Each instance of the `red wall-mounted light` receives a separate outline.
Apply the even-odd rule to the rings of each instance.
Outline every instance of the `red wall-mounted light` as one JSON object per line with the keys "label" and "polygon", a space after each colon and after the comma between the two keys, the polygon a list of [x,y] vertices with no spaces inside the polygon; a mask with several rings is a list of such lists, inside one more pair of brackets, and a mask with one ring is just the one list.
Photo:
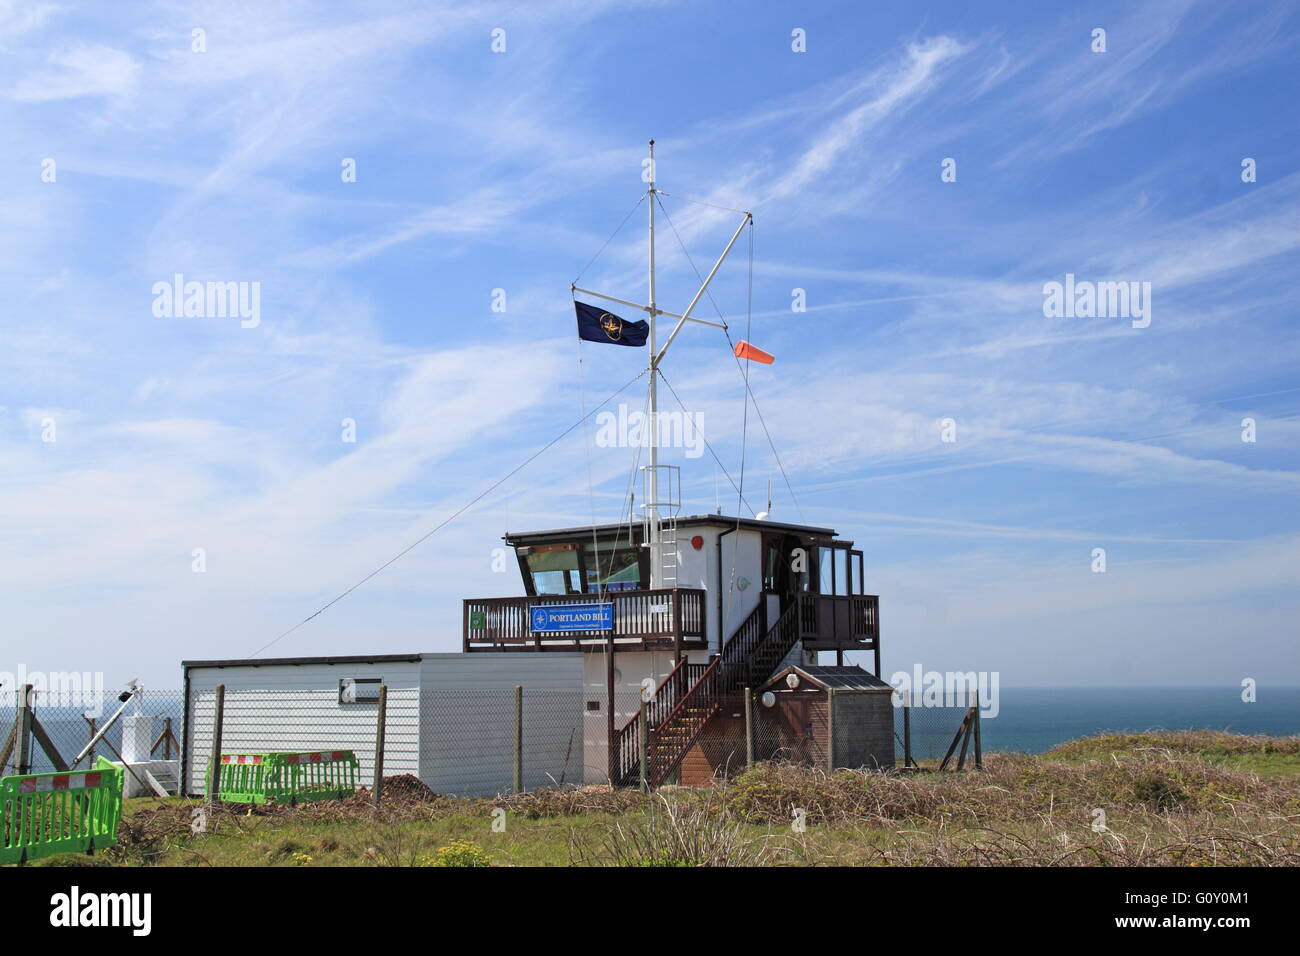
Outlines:
{"label": "red wall-mounted light", "polygon": [[691,545],[694,550],[701,550],[704,544],[704,540],[702,536],[696,535],[691,538]]}

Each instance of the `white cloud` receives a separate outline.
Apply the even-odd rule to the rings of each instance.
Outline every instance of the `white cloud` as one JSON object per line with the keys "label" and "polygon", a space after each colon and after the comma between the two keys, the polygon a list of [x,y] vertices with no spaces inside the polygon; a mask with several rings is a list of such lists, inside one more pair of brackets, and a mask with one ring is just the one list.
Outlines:
{"label": "white cloud", "polygon": [[10,98],[24,102],[40,102],[98,96],[127,97],[136,90],[140,72],[140,64],[125,51],[104,45],[82,43],[49,54],[47,66],[22,77],[7,93]]}

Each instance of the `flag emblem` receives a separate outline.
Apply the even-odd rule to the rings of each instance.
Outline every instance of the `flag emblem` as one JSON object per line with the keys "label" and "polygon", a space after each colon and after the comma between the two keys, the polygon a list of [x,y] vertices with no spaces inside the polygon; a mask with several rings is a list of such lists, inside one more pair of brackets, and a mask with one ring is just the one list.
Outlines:
{"label": "flag emblem", "polygon": [[575,302],[575,307],[579,337],[584,340],[624,346],[637,347],[645,345],[649,331],[649,324],[645,321],[628,321],[614,314],[581,302]]}

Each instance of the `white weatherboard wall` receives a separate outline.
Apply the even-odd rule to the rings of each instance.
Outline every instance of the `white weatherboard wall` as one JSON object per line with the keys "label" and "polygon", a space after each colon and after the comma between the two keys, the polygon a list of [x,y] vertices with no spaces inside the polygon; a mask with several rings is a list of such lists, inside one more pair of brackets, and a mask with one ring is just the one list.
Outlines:
{"label": "white weatherboard wall", "polygon": [[414,774],[438,793],[474,796],[510,791],[514,781],[515,685],[523,686],[523,776],[525,788],[582,781],[582,653],[513,651],[414,655],[404,661],[275,663],[255,666],[240,661],[220,667],[189,668],[190,707],[187,779],[190,793],[203,793],[211,746],[217,683],[226,684],[222,748],[226,753],[352,749],[361,765],[361,784],[372,782],[377,702],[339,703],[339,680],[346,678],[380,678],[388,687],[384,775]]}
{"label": "white weatherboard wall", "polygon": [[189,669],[188,787],[190,793],[202,793],[211,750],[216,684],[226,684],[222,745],[225,753],[305,752],[342,749],[354,751],[361,766],[361,781],[368,784],[372,777],[377,711],[374,701],[351,704],[339,704],[340,678],[381,678],[388,687],[384,774],[419,773],[419,699],[420,661],[407,662],[278,664],[258,666],[240,664],[222,667],[198,667]]}

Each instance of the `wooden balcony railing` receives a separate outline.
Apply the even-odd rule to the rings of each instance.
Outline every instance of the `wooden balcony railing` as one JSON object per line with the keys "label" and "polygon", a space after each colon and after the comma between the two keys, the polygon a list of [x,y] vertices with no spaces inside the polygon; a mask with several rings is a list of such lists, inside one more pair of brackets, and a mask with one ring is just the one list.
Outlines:
{"label": "wooden balcony railing", "polygon": [[611,592],[607,594],[556,595],[474,599],[465,599],[463,609],[463,646],[465,651],[498,649],[570,650],[609,641],[611,634],[609,630],[569,633],[535,633],[531,630],[529,608],[538,605],[564,605],[608,602],[613,604],[613,638],[620,647],[635,646],[683,650],[705,648],[705,593],[702,589],[673,588],[667,589]]}
{"label": "wooden balcony railing", "polygon": [[858,648],[869,649],[879,645],[879,614],[878,595],[831,595],[809,594],[800,603],[800,631],[806,648],[816,650],[851,649]]}

